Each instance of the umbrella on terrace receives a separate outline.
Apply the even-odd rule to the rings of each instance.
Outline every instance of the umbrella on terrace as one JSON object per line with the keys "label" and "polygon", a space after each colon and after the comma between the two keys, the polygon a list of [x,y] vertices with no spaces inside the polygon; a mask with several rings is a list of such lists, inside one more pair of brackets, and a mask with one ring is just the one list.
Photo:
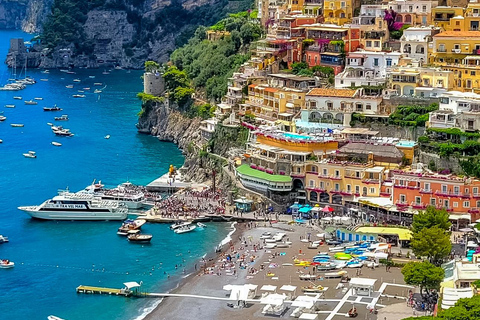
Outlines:
{"label": "umbrella on terrace", "polygon": [[326,206],[322,209],[320,210],[323,212],[333,212],[334,210],[333,208],[327,205],[328,206]]}

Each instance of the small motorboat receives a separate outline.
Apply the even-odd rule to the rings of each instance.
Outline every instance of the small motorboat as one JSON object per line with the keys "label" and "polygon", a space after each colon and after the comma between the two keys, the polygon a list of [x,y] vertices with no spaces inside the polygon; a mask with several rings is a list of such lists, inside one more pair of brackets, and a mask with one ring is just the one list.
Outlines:
{"label": "small motorboat", "polygon": [[49,315],[47,318],[47,320],[66,320],[64,319],[53,315]]}
{"label": "small motorboat", "polygon": [[87,91],[91,89],[90,87],[86,87],[82,89],[85,90]]}
{"label": "small motorboat", "polygon": [[133,242],[143,243],[150,242],[153,236],[154,235],[148,234],[144,234],[136,233],[134,234],[129,234],[127,237],[128,241]]}
{"label": "small motorboat", "polygon": [[110,135],[107,135],[103,138],[108,139],[110,138]]}
{"label": "small motorboat", "polygon": [[54,146],[62,146],[62,144],[58,142],[53,141],[53,142],[50,143]]}
{"label": "small motorboat", "polygon": [[142,219],[133,220],[129,219],[129,220],[124,221],[122,225],[118,230],[117,234],[121,235],[125,235],[129,234],[129,231],[134,230],[139,230],[146,222],[146,220]]}
{"label": "small motorboat", "polygon": [[46,74],[50,73],[49,72],[49,70],[47,69],[43,70],[42,69],[41,73]]}
{"label": "small motorboat", "polygon": [[307,274],[300,274],[299,277],[300,280],[316,280],[318,276],[317,275]]}
{"label": "small motorboat", "polygon": [[201,228],[205,228],[208,226],[200,222],[198,222],[197,225],[197,227]]}
{"label": "small motorboat", "polygon": [[43,110],[46,111],[62,111],[63,109],[55,105],[52,107],[44,107]]}
{"label": "small motorboat", "polygon": [[79,79],[74,79],[73,82],[81,82],[81,80]]}
{"label": "small motorboat", "polygon": [[65,73],[70,74],[75,74],[75,72],[73,71],[68,71]]}
{"label": "small motorboat", "polygon": [[82,94],[76,94],[72,96],[75,98],[85,98],[86,96]]}
{"label": "small motorboat", "polygon": [[20,100],[22,100],[22,97],[20,96],[14,96],[13,99]]}
{"label": "small motorboat", "polygon": [[0,261],[0,268],[5,268],[3,269],[12,268],[15,266],[14,262],[11,261],[7,259],[3,259],[1,260]]}
{"label": "small motorboat", "polygon": [[346,267],[351,268],[359,268],[363,267],[364,263],[363,261],[357,260],[356,259],[351,261],[350,261],[346,263]]}
{"label": "small motorboat", "polygon": [[7,119],[5,116],[0,115],[0,121],[3,121]]}
{"label": "small motorboat", "polygon": [[24,127],[24,124],[11,124],[11,127]]}
{"label": "small motorboat", "polygon": [[7,108],[15,108],[15,105],[11,104],[8,104],[4,106]]}
{"label": "small motorboat", "polygon": [[2,235],[0,235],[0,244],[3,243],[9,242],[9,241],[8,237],[6,237]]}
{"label": "small motorboat", "polygon": [[53,126],[53,123],[48,122],[47,125],[49,126]]}
{"label": "small motorboat", "polygon": [[190,232],[196,229],[196,226],[192,224],[187,224],[189,225],[185,225],[178,228],[174,229],[174,231],[176,234],[180,234]]}
{"label": "small motorboat", "polygon": [[27,100],[23,102],[26,104],[24,105],[37,105],[38,103],[37,101],[31,100]]}
{"label": "small motorboat", "polygon": [[64,136],[71,137],[75,135],[69,131],[71,130],[69,129],[61,129],[59,130],[53,130],[53,133],[56,135],[60,136]]}
{"label": "small motorboat", "polygon": [[37,158],[36,153],[37,152],[32,151],[28,151],[28,153],[24,153],[23,156],[27,158]]}
{"label": "small motorboat", "polygon": [[73,85],[67,85],[66,88],[72,89],[73,87]]}
{"label": "small motorboat", "polygon": [[102,93],[102,90],[95,89],[94,92],[95,93]]}
{"label": "small motorboat", "polygon": [[50,80],[43,78],[45,79],[40,79],[40,81],[43,81],[46,82]]}
{"label": "small motorboat", "polygon": [[304,292],[315,293],[320,293],[324,291],[324,287],[320,285],[309,285],[311,286],[302,287],[302,291]]}
{"label": "small motorboat", "polygon": [[41,97],[35,97],[34,100],[37,100],[40,101],[44,99]]}
{"label": "small motorboat", "polygon": [[102,83],[94,83],[94,86],[102,86]]}
{"label": "small motorboat", "polygon": [[264,232],[260,237],[260,239],[268,239],[272,237],[272,236],[271,232]]}
{"label": "small motorboat", "polygon": [[54,117],[54,120],[57,121],[67,121],[69,120],[68,115],[63,115],[59,117]]}
{"label": "small motorboat", "polygon": [[191,222],[185,221],[178,221],[176,222],[170,226],[171,231],[176,229],[184,226],[191,225]]}
{"label": "small motorboat", "polygon": [[92,75],[88,77],[91,79],[94,79],[95,77],[96,76]]}

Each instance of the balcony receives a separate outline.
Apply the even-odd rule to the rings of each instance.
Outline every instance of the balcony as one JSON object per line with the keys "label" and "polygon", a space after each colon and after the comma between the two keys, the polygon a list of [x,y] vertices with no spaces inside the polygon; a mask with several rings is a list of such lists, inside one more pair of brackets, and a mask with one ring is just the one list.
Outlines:
{"label": "balcony", "polygon": [[381,181],[378,179],[364,179],[366,178],[362,179],[362,182],[366,184],[377,184]]}
{"label": "balcony", "polygon": [[395,204],[397,207],[407,207],[410,205],[406,202],[402,201],[396,201]]}
{"label": "balcony", "polygon": [[420,210],[426,209],[427,205],[428,204],[420,203],[413,203],[412,206],[413,209],[422,209]]}
{"label": "balcony", "polygon": [[420,189],[419,193],[424,194],[431,194],[434,192],[430,189]]}
{"label": "balcony", "polygon": [[472,207],[474,208],[470,208],[468,211],[468,213],[480,213],[480,208],[476,207]]}

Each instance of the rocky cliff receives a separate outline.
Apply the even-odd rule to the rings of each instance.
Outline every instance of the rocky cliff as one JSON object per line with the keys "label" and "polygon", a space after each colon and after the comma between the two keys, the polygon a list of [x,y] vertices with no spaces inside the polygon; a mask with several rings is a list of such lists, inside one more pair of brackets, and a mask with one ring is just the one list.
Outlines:
{"label": "rocky cliff", "polygon": [[53,0],[0,0],[0,29],[20,29],[32,33],[40,31],[42,25],[50,11]]}

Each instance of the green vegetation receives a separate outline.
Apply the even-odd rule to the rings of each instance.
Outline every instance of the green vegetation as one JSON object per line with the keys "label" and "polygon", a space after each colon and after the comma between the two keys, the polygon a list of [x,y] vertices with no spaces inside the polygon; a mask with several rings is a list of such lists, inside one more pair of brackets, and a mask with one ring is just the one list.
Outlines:
{"label": "green vegetation", "polygon": [[459,299],[454,306],[448,309],[444,310],[440,310],[438,314],[435,318],[433,316],[413,317],[407,318],[403,320],[432,320],[436,319],[441,320],[476,320],[480,319],[480,295],[476,295],[471,298],[467,298]]}
{"label": "green vegetation", "polygon": [[410,26],[409,24],[405,24],[398,30],[390,31],[390,38],[394,39],[395,40],[399,40],[403,35],[404,30],[409,28]]}
{"label": "green vegetation", "polygon": [[438,103],[432,103],[429,107],[419,106],[410,106],[402,105],[398,106],[395,112],[391,113],[389,117],[389,123],[391,124],[403,126],[411,126],[416,127],[425,126],[425,124],[428,120],[429,117],[428,114],[433,111],[438,110]]}
{"label": "green vegetation", "polygon": [[156,71],[160,69],[160,65],[157,62],[153,61],[146,61],[144,65],[145,72],[151,72]]}
{"label": "green vegetation", "polygon": [[439,210],[428,206],[426,210],[414,216],[412,226],[413,236],[411,240],[411,246],[412,250],[416,256],[427,257],[432,264],[439,265],[442,263],[444,258],[450,254],[452,247],[450,240],[450,234],[449,230],[451,225],[447,211],[443,209]]}
{"label": "green vegetation", "polygon": [[189,112],[189,116],[192,117],[199,117],[203,119],[213,118],[216,107],[213,105],[207,104],[203,104],[201,105],[195,106],[191,106]]}
{"label": "green vegetation", "polygon": [[207,28],[203,27],[199,27],[196,31],[194,37],[190,39],[186,45],[174,51],[171,56],[171,60],[178,69],[184,71],[192,81],[194,87],[205,91],[207,99],[218,101],[226,94],[228,78],[232,76],[233,72],[250,57],[248,50],[250,43],[256,40],[261,36],[262,30],[256,20],[252,20],[249,13],[244,12],[237,14],[233,14],[217,23],[209,29],[217,31],[228,31],[229,33],[214,41],[210,41],[206,40],[206,34]]}
{"label": "green vegetation", "polygon": [[164,97],[160,97],[149,94],[148,94],[141,92],[142,93],[138,93],[137,96],[143,103],[152,102],[162,102],[164,101]]}
{"label": "green vegetation", "polygon": [[412,232],[420,232],[422,229],[427,228],[437,227],[442,229],[446,231],[450,229],[451,225],[448,212],[444,209],[436,209],[432,206],[428,206],[425,211],[421,211],[416,215],[414,217],[412,225]]}
{"label": "green vegetation", "polygon": [[430,263],[431,262],[409,262],[402,268],[401,273],[403,274],[405,283],[409,285],[420,286],[420,292],[423,297],[425,293],[427,296],[430,290],[440,290],[440,284],[444,278],[444,270],[440,267],[438,267]]}
{"label": "green vegetation", "polygon": [[332,67],[318,66],[314,66],[311,68],[309,68],[308,64],[304,62],[294,62],[291,66],[291,72],[296,75],[303,76],[311,77],[316,76],[327,79],[330,84],[334,84],[334,70]]}

